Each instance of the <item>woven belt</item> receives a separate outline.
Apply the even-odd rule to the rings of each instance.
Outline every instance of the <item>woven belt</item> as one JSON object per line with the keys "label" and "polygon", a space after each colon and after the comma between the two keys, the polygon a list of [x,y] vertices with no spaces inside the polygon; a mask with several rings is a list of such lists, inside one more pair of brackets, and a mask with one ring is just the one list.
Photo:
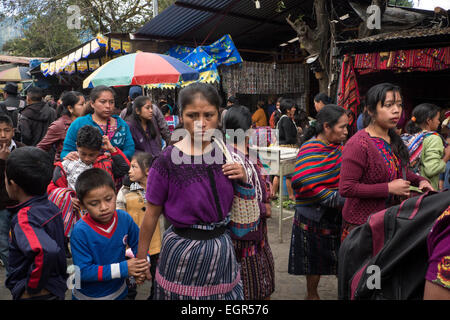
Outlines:
{"label": "woven belt", "polygon": [[173,230],[178,236],[192,240],[208,240],[216,238],[224,234],[227,228],[226,226],[223,226],[215,228],[212,230],[206,230],[190,228],[180,228],[174,227],[172,228]]}
{"label": "woven belt", "polygon": [[303,223],[296,220],[294,220],[294,224],[298,226],[300,228],[306,231],[318,233],[322,235],[330,235],[334,233],[332,232],[336,233],[336,231],[331,229],[320,229],[313,227],[311,227]]}

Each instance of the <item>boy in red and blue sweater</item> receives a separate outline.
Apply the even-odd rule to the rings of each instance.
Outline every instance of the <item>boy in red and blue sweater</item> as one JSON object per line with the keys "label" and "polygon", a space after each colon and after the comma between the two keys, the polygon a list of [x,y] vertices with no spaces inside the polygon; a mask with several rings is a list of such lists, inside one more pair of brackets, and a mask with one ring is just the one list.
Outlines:
{"label": "boy in red and blue sweater", "polygon": [[114,182],[107,172],[98,168],[91,168],[80,174],[75,185],[76,193],[82,208],[88,212],[75,225],[70,240],[74,264],[80,272],[81,281],[80,288],[73,288],[72,295],[74,300],[118,300],[126,298],[128,291],[126,278],[130,276],[140,276],[149,270],[149,263],[144,259],[133,258],[126,261],[126,250],[128,245],[136,256],[139,237],[139,229],[129,214],[121,210],[116,210],[116,198]]}
{"label": "boy in red and blue sweater", "polygon": [[9,248],[9,271],[5,285],[11,292],[14,300],[63,300],[66,292],[67,267],[64,244],[63,222],[59,208],[47,199],[46,188],[52,177],[52,160],[46,152],[34,147],[23,147],[13,150],[7,159],[5,173],[6,177],[5,182],[6,190],[11,200],[17,200],[19,204],[9,209],[14,216],[11,222],[11,236]]}

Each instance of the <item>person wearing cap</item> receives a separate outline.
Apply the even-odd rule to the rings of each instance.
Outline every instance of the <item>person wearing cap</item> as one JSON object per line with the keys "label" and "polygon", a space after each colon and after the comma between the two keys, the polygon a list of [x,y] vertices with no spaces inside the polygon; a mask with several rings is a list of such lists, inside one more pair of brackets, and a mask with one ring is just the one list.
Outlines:
{"label": "person wearing cap", "polygon": [[2,102],[0,102],[0,111],[8,115],[12,119],[14,128],[17,128],[17,123],[18,115],[19,111],[25,107],[25,101],[21,100],[18,96],[18,88],[17,84],[11,82],[7,82],[3,90],[3,96],[5,100]]}
{"label": "person wearing cap", "polygon": [[[166,143],[166,145],[169,145],[171,138],[171,134],[164,116],[161,111],[159,107],[152,103],[153,116],[157,124],[160,133],[162,138]],[[132,86],[129,91],[128,101],[129,100],[127,107],[120,113],[120,118],[124,119],[125,121],[129,121],[132,117],[133,103],[136,98],[143,95],[143,89],[139,86]]]}

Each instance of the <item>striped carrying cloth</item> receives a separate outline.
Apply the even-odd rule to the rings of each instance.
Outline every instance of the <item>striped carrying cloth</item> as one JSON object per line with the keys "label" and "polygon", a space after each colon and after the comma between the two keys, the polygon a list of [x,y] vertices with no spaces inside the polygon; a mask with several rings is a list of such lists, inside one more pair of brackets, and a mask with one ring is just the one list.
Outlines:
{"label": "striped carrying cloth", "polygon": [[423,140],[431,135],[440,135],[435,132],[426,131],[422,131],[413,135],[403,133],[401,137],[408,149],[410,157],[410,167],[414,173],[419,174],[420,158],[423,146]]}
{"label": "striped carrying cloth", "polygon": [[340,173],[340,169],[342,158],[343,145],[326,144],[322,141],[318,139],[311,139],[304,143],[301,147],[297,156],[297,160],[295,166],[295,171],[292,180],[292,186],[295,190],[296,202],[297,206],[308,206],[325,200],[333,194],[338,188]]}
{"label": "striped carrying cloth", "polygon": [[56,188],[48,195],[48,199],[56,205],[61,211],[64,224],[64,234],[66,237],[70,237],[71,232],[76,222],[80,219],[81,215],[79,211],[73,207],[72,198],[77,196],[74,190],[67,188]]}

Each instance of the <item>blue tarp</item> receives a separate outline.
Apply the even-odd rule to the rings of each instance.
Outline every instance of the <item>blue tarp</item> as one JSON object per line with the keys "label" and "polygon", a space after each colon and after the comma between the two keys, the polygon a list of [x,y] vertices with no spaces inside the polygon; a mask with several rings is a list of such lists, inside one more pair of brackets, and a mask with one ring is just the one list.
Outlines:
{"label": "blue tarp", "polygon": [[[166,54],[181,60],[186,63],[202,61],[203,58],[210,59],[204,55],[206,54],[214,60],[216,67],[220,65],[231,65],[239,63],[243,61],[237,49],[232,40],[230,35],[227,34],[217,41],[208,46],[200,46],[195,49],[190,47],[178,46],[172,47]],[[197,71],[202,72],[207,70],[200,71],[196,69]]]}

